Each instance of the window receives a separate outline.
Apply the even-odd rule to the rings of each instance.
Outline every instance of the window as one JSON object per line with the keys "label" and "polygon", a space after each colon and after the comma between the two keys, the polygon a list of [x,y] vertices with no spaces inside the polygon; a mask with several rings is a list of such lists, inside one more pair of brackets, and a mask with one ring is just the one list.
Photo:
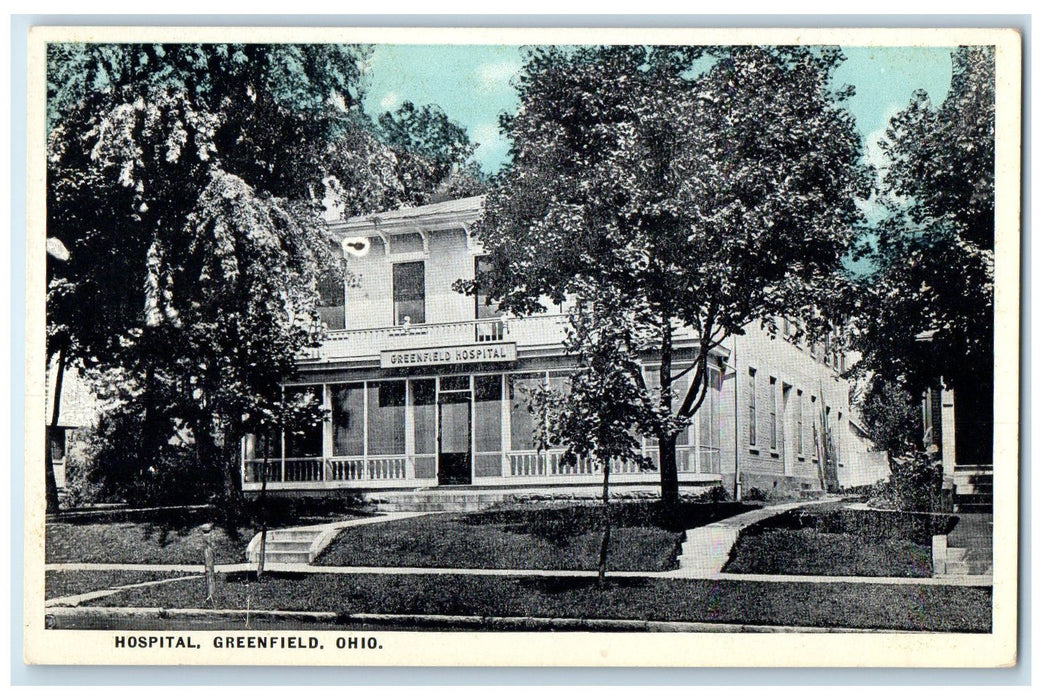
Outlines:
{"label": "window", "polygon": [[841,450],[843,430],[843,416],[842,412],[838,412],[837,417],[837,424],[833,442],[836,461],[838,463],[842,462]]}
{"label": "window", "polygon": [[[284,437],[286,457],[291,458],[318,457],[322,456],[322,441],[323,429],[321,421],[297,426],[295,430],[286,430]],[[322,386],[302,386],[285,389],[287,402],[291,402],[303,397],[307,397],[310,403],[321,404]]]}
{"label": "window", "polygon": [[344,287],[345,275],[344,267],[333,270],[327,270],[320,272],[317,281],[317,289],[319,297],[317,309],[320,320],[330,329],[343,329],[345,325],[345,291]]}
{"label": "window", "polygon": [[424,264],[423,260],[418,262],[398,263],[393,265],[393,296],[395,325],[402,325],[406,323],[417,324],[425,324],[425,297]]}
{"label": "window", "polygon": [[545,385],[545,377],[541,374],[517,374],[508,376],[508,386],[510,405],[511,431],[511,450],[535,450],[535,442],[533,434],[535,425],[534,418],[529,406],[530,391]]}
{"label": "window", "polygon": [[811,410],[812,432],[812,448],[813,452],[812,457],[816,462],[818,458],[819,448],[819,440],[817,418],[816,413],[817,409],[816,398],[813,394],[811,397]]}
{"label": "window", "polygon": [[383,381],[368,383],[368,454],[373,455],[405,455],[405,381]]}
{"label": "window", "polygon": [[776,378],[770,376],[769,381],[769,427],[770,449],[776,452],[778,448],[777,421],[777,393]]}
{"label": "window", "polygon": [[417,478],[436,478],[437,429],[436,418],[436,380],[432,378],[410,379],[414,419],[414,453],[415,474]]}
{"label": "window", "polygon": [[802,456],[804,452],[803,417],[803,394],[802,390],[797,390],[797,395],[795,411],[796,427],[796,440],[797,454]]}
{"label": "window", "polygon": [[486,453],[499,453],[502,449],[501,439],[502,429],[502,407],[501,403],[502,389],[502,375],[478,375],[474,377],[474,419],[475,447],[477,452]]}
{"label": "window", "polygon": [[58,427],[53,429],[49,425],[47,431],[49,439],[52,461],[59,462],[65,459],[66,453],[66,433],[65,428]]}
{"label": "window", "polygon": [[700,447],[700,461],[703,472],[719,473],[720,469],[719,408],[719,395],[721,388],[721,371],[713,367],[709,367],[709,388],[707,398],[698,412]]}
{"label": "window", "polygon": [[756,445],[756,435],[757,431],[756,418],[756,370],[750,367],[748,371],[748,407],[749,429],[749,443],[752,447]]}
{"label": "window", "polygon": [[[475,319],[495,318],[499,317],[503,314],[499,309],[497,304],[490,304],[487,293],[478,286],[475,296]],[[475,279],[480,274],[488,271],[492,268],[487,256],[478,256],[474,258],[475,266]]]}
{"label": "window", "polygon": [[353,456],[362,455],[364,450],[364,388],[362,384],[331,386],[332,404],[333,456]]}

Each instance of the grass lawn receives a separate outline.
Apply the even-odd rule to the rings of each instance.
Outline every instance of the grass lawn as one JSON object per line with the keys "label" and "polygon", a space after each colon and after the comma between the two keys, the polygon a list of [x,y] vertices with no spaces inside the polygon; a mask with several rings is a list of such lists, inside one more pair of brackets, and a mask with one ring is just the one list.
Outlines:
{"label": "grass lawn", "polygon": [[[654,579],[642,578],[610,579],[605,589],[598,588],[595,578],[449,575],[434,576],[406,575],[267,574],[259,583],[246,576],[226,576],[218,586],[216,606],[230,609],[328,611],[343,613],[453,614],[545,618],[630,619],[660,621],[684,621],[934,631],[988,632],[991,625],[991,590],[987,588],[906,585],[802,583]],[[205,597],[205,581],[190,580],[128,590],[84,604],[91,606],[163,607],[169,609],[200,607]]]}
{"label": "grass lawn", "polygon": [[[602,513],[600,506],[583,504],[560,507],[514,507],[469,514],[439,514],[343,530],[314,563],[319,566],[373,566],[569,570],[596,570],[601,541]],[[676,518],[664,518],[657,502],[626,502],[613,505],[613,522],[608,562],[609,569],[619,571],[659,571],[674,569],[684,530],[752,509],[739,503],[683,503]]]}
{"label": "grass lawn", "polygon": [[119,571],[49,571],[45,572],[45,600],[80,594],[148,581],[167,579],[183,575],[176,572]]}
{"label": "grass lawn", "polygon": [[[141,522],[75,523],[54,522],[46,524],[46,563],[84,562],[92,563],[203,564],[205,542],[201,524],[173,525]],[[245,561],[245,549],[254,533],[253,528],[240,528],[235,539],[219,527],[214,527],[212,534],[216,563],[239,563]]]}
{"label": "grass lawn", "polygon": [[932,576],[931,535],[950,531],[955,521],[954,517],[843,509],[833,506],[795,510],[766,519],[742,531],[723,572],[738,573],[926,577]]}

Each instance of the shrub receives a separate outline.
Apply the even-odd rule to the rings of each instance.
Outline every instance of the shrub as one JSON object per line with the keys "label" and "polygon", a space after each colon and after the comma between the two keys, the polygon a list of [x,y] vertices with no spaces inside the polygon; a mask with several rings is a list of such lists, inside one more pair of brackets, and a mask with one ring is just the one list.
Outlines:
{"label": "shrub", "polygon": [[744,500],[755,501],[768,501],[768,494],[761,489],[755,486],[748,489],[745,493]]}
{"label": "shrub", "polygon": [[193,446],[169,440],[167,435],[147,436],[146,431],[156,429],[145,426],[142,413],[131,406],[125,406],[101,415],[95,430],[84,447],[77,479],[85,482],[78,488],[93,499],[145,507],[207,503],[220,490],[219,476],[200,469]]}
{"label": "shrub", "polygon": [[894,499],[899,509],[907,511],[916,511],[929,512],[941,509],[941,492],[943,480],[942,466],[934,454],[918,452],[909,455],[894,457],[891,466],[891,483]]}

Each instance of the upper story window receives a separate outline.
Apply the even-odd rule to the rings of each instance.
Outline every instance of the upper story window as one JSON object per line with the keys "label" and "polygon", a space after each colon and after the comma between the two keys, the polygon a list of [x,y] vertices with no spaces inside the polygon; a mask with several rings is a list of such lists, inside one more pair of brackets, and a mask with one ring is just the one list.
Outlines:
{"label": "upper story window", "polygon": [[343,329],[345,325],[345,280],[343,268],[332,270],[328,270],[321,272],[317,281],[317,288],[319,299],[317,310],[320,318],[329,329]]}
{"label": "upper story window", "polygon": [[757,443],[756,438],[757,438],[756,391],[756,370],[750,367],[748,371],[748,408],[749,430],[749,445],[754,447]]}
{"label": "upper story window", "polygon": [[425,294],[424,261],[400,263],[393,264],[393,301],[395,325],[412,324],[425,324]]}
{"label": "upper story window", "polygon": [[[475,319],[497,318],[503,315],[497,304],[489,304],[488,294],[480,288],[477,288],[475,296]],[[491,269],[491,264],[487,256],[478,256],[474,258],[475,268],[475,279],[480,274]]]}

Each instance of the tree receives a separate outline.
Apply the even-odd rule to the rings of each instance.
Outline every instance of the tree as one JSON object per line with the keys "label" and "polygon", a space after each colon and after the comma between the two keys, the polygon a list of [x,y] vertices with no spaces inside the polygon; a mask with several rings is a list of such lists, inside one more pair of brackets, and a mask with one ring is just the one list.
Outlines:
{"label": "tree", "polygon": [[[838,272],[859,215],[854,200],[868,195],[868,172],[859,162],[860,140],[841,102],[851,91],[830,92],[828,81],[843,57],[839,50],[792,47],[737,47],[707,50],[673,47],[532,48],[517,83],[521,105],[516,115],[502,117],[501,128],[512,140],[512,165],[486,198],[485,212],[474,228],[490,255],[491,269],[462,290],[483,289],[507,311],[527,315],[586,290],[608,289],[618,308],[633,314],[634,343],[626,348],[632,380],[657,408],[655,421],[643,433],[659,441],[663,501],[675,505],[678,496],[676,436],[698,411],[708,391],[710,352],[749,323],[782,315],[809,314]],[[691,329],[698,339],[693,360],[676,361],[674,337],[680,325]],[[659,365],[657,387],[647,385],[641,370],[643,357]],[[680,396],[673,389],[679,378],[691,373],[690,389]]]}
{"label": "tree", "polygon": [[567,392],[545,387],[534,390],[530,398],[532,411],[547,418],[536,422],[537,441],[541,446],[560,445],[564,447],[563,462],[574,464],[580,461],[590,461],[602,474],[603,526],[598,568],[599,583],[604,584],[611,534],[611,516],[609,482],[612,469],[619,463],[628,462],[649,470],[649,460],[642,455],[639,430],[655,424],[656,406],[635,379],[643,369],[628,349],[635,341],[639,328],[634,314],[621,299],[602,288],[587,296],[593,301],[577,305],[572,311],[570,328],[564,344],[566,353],[574,357],[578,368],[569,378]]}
{"label": "tree", "polygon": [[443,191],[443,198],[457,198],[481,193],[484,189],[484,176],[478,166],[471,159],[475,149],[463,127],[452,121],[436,104],[417,107],[407,100],[394,112],[386,112],[377,119],[380,141],[388,146],[398,162],[399,177],[408,190],[403,200],[416,206],[427,203],[432,194],[437,195]]}
{"label": "tree", "polygon": [[202,470],[222,477],[226,510],[233,520],[240,500],[236,446],[256,414],[268,411],[281,400],[282,382],[294,374],[298,352],[318,339],[314,308],[316,275],[332,258],[317,214],[326,176],[330,141],[349,133],[357,121],[363,48],[331,45],[52,45],[49,55],[48,232],[66,243],[70,258],[51,274],[48,292],[49,347],[64,347],[70,362],[109,371],[127,392],[142,397],[142,454],[150,454],[167,438],[172,420],[190,426]]}
{"label": "tree", "polygon": [[958,438],[977,453],[976,460],[990,461],[992,406],[994,251],[994,54],[990,47],[962,47],[953,52],[952,85],[943,103],[934,107],[924,92],[916,92],[907,108],[893,118],[881,146],[890,161],[883,175],[883,200],[889,212],[861,253],[872,263],[873,271],[860,284],[858,349],[862,354],[861,366],[901,389],[912,402],[943,378],[975,420],[959,427]]}

